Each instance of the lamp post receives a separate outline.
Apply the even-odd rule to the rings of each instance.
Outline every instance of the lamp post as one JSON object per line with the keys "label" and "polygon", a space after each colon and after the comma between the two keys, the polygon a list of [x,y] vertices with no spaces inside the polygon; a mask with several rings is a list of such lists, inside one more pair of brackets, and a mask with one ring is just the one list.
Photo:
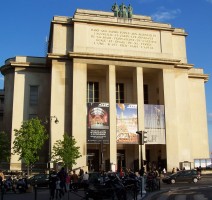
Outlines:
{"label": "lamp post", "polygon": [[103,147],[103,139],[102,139],[100,144],[101,146],[100,145],[101,151],[101,169],[103,173],[104,170],[104,163],[103,158],[104,160]]}
{"label": "lamp post", "polygon": [[60,123],[59,122],[58,118],[55,116],[48,116],[50,117],[46,117],[45,122],[45,124],[48,124],[48,122],[50,126],[49,129],[49,150],[48,155],[49,153],[48,158],[48,163],[49,173],[51,168],[52,168],[51,165],[51,158],[52,154],[51,156],[52,148],[52,140],[51,142],[52,138],[52,133],[51,124],[52,126],[51,121],[52,123],[53,119],[55,119],[54,122],[56,124]]}

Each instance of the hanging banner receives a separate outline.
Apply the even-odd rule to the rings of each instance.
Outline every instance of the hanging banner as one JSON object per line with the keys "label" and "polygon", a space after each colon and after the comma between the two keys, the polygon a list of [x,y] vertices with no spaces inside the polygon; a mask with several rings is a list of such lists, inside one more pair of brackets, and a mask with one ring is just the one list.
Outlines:
{"label": "hanging banner", "polygon": [[154,105],[146,104],[144,105],[145,113],[145,129],[151,128],[156,129],[165,129],[164,106],[165,105]]}
{"label": "hanging banner", "polygon": [[155,105],[145,104],[144,107],[145,112],[144,115],[144,123],[145,131],[149,132],[148,133],[147,144],[166,144],[165,137],[165,120],[164,109],[164,105]]}
{"label": "hanging banner", "polygon": [[137,104],[117,104],[116,107],[117,113],[116,117],[117,125],[117,143],[120,144],[138,144],[138,134],[136,134],[136,132],[138,129],[137,109]]}
{"label": "hanging banner", "polygon": [[100,143],[109,144],[110,139],[109,122],[109,103],[88,103],[87,106],[87,143]]}

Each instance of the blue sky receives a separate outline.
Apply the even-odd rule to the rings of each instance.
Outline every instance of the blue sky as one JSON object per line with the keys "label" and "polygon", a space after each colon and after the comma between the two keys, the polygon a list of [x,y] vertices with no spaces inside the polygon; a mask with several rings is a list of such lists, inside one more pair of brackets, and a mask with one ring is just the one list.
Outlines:
{"label": "blue sky", "polygon": [[[119,4],[123,3],[132,5],[134,14],[152,16],[155,21],[159,21],[170,24],[174,27],[179,28],[184,28],[188,35],[186,42],[187,46],[187,51],[188,63],[192,64],[196,67],[203,68],[206,74],[212,74],[212,25],[211,21],[212,17],[212,0],[195,0],[193,1],[183,0],[121,0],[123,1],[107,0],[103,1],[99,0],[21,0],[16,1],[12,0],[1,0],[0,5],[0,25],[1,29],[0,34],[0,66],[3,66],[5,60],[16,55],[29,56],[45,56],[45,39],[49,33],[50,23],[54,15],[65,16],[72,16],[77,8],[106,11],[110,11],[112,5],[116,2]],[[208,124],[210,147],[210,151],[212,151],[212,79],[205,84],[207,106]],[[0,89],[3,88],[3,76],[0,74]]]}

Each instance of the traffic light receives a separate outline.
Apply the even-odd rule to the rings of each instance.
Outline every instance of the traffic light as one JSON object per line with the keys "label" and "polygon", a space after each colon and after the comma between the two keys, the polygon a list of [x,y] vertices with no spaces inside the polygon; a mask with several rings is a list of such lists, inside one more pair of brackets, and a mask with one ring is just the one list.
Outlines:
{"label": "traffic light", "polygon": [[139,136],[139,144],[142,145],[143,145],[148,142],[148,138],[147,131],[136,131],[136,132]]}
{"label": "traffic light", "polygon": [[148,138],[147,131],[143,131],[142,138],[142,142],[143,144],[148,142]]}

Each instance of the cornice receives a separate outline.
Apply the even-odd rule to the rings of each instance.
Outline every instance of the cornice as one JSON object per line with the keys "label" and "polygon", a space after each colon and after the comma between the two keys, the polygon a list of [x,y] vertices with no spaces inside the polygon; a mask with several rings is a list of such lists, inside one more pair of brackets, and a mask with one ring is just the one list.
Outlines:
{"label": "cornice", "polygon": [[207,82],[209,79],[209,74],[199,74],[193,73],[189,73],[188,76],[190,78],[200,79],[204,79],[204,82]]}
{"label": "cornice", "polygon": [[177,59],[173,59],[155,58],[142,57],[128,56],[115,55],[101,54],[86,53],[82,52],[69,52],[68,55],[71,58],[79,58],[94,59],[111,60],[119,61],[136,62],[156,63],[171,64],[173,65],[180,62],[181,61]]}
{"label": "cornice", "polygon": [[24,62],[8,61],[10,62],[8,62],[0,68],[1,73],[4,74],[8,71],[11,72],[11,70],[13,71],[17,68],[40,68],[38,69],[44,68],[42,69],[46,68],[46,64],[42,63],[38,63]]}

